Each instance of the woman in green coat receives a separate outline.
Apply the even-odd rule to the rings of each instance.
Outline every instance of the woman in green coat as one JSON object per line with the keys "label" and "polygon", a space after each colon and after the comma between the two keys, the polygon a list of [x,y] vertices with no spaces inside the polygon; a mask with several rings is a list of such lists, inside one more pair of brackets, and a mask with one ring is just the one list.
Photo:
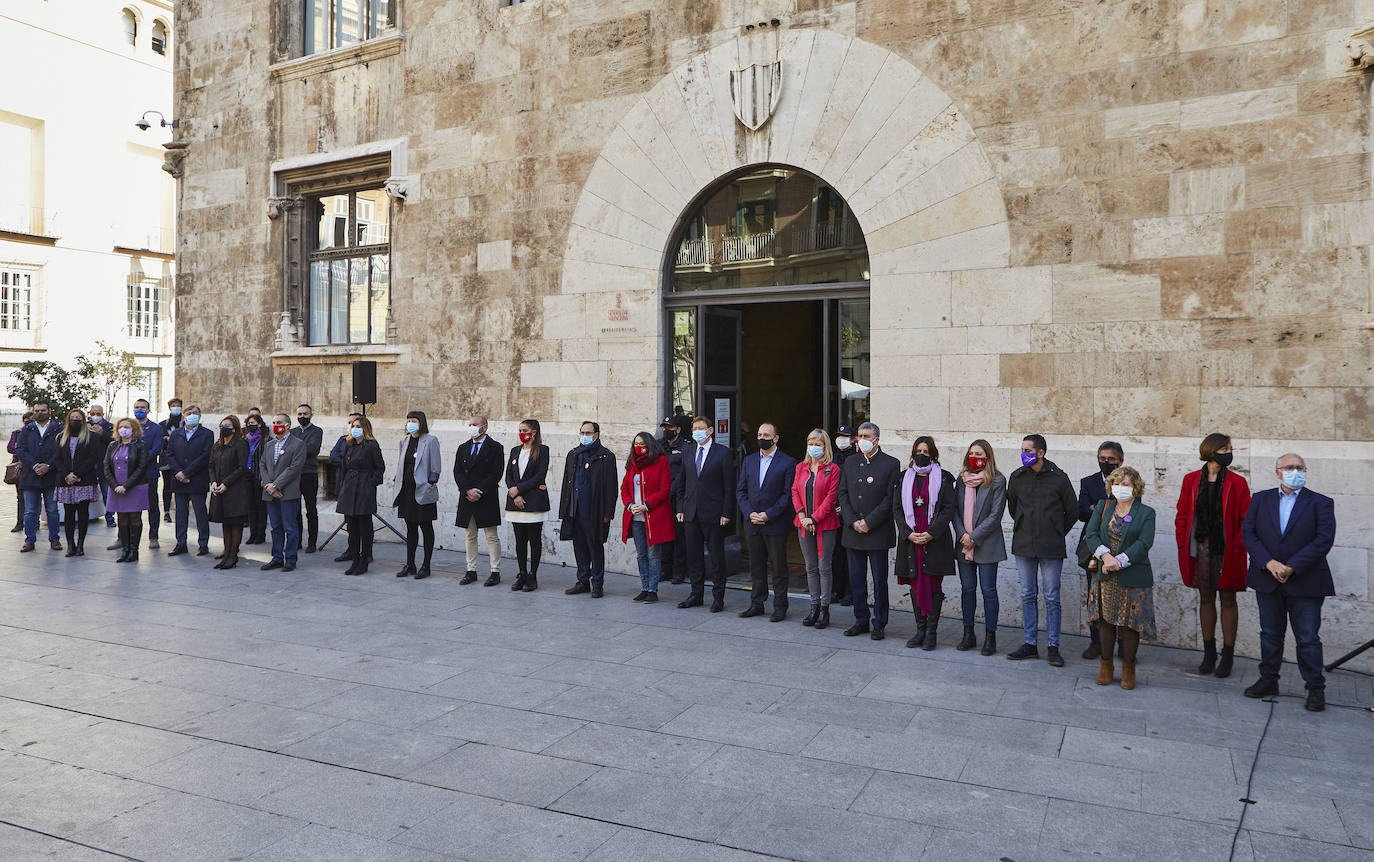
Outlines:
{"label": "woman in green coat", "polygon": [[1148,554],[1155,538],[1155,511],[1141,501],[1145,484],[1136,470],[1124,466],[1116,469],[1105,479],[1110,497],[1096,506],[1085,530],[1087,546],[1094,548],[1091,592],[1089,598],[1090,623],[1098,626],[1102,647],[1101,668],[1096,680],[1098,685],[1109,685],[1114,675],[1113,647],[1119,638],[1122,646],[1121,688],[1128,690],[1135,688],[1135,664],[1140,638],[1156,638],[1152,592],[1153,574]]}

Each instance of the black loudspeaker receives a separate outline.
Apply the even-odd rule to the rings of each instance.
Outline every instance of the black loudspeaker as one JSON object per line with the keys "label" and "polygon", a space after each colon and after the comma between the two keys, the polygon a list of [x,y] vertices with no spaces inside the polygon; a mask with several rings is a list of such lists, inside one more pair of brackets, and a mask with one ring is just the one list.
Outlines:
{"label": "black loudspeaker", "polygon": [[377,363],[373,361],[353,361],[352,366],[352,402],[365,405],[377,403]]}

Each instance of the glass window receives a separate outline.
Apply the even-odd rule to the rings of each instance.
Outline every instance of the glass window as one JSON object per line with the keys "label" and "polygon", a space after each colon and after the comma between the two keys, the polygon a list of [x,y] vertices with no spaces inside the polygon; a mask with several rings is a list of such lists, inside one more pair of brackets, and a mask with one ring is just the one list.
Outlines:
{"label": "glass window", "polygon": [[335,344],[381,344],[386,342],[390,309],[389,240],[390,199],[382,189],[367,189],[349,193],[326,195],[313,199],[310,210],[316,222],[309,234],[315,238],[316,244],[310,258],[306,343],[313,346]]}
{"label": "glass window", "polygon": [[32,330],[33,271],[7,269],[0,271],[0,330],[13,331],[27,331]]}
{"label": "glass window", "polygon": [[866,300],[838,301],[839,317],[839,349],[840,423],[854,427],[870,418],[871,351],[870,332],[870,302]]}
{"label": "glass window", "polygon": [[135,46],[137,40],[138,20],[136,15],[131,9],[124,9],[122,13],[122,21],[124,33],[124,43],[132,47]]}
{"label": "glass window", "polygon": [[394,24],[394,0],[304,0],[304,54],[311,54],[377,37]]}
{"label": "glass window", "polygon": [[696,308],[675,310],[671,311],[672,334],[672,404],[683,406],[687,412],[695,412],[696,386]]}
{"label": "glass window", "polygon": [[127,279],[127,331],[130,336],[138,338],[157,338],[163,333],[164,323],[170,316],[169,304],[171,277],[159,277],[133,273]]}
{"label": "glass window", "polygon": [[165,55],[167,51],[167,39],[168,33],[166,24],[159,20],[154,22],[151,32],[151,46],[153,51],[160,55]]}
{"label": "glass window", "polygon": [[868,253],[858,222],[842,198],[812,175],[788,166],[769,166],[754,169],[721,185],[685,219],[676,241],[677,254],[670,290],[674,292],[862,282],[868,280]]}

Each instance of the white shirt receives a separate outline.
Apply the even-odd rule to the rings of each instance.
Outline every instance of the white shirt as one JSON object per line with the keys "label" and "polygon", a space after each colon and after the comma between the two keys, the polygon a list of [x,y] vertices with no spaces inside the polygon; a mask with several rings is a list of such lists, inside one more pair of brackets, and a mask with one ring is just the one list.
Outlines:
{"label": "white shirt", "polygon": [[46,435],[48,428],[51,423],[51,422],[41,424],[34,422],[40,432],[40,436]]}
{"label": "white shirt", "polygon": [[713,438],[708,438],[706,442],[698,445],[697,452],[693,456],[693,461],[694,465],[699,464],[704,468],[705,461],[709,456],[709,449],[713,442]]}
{"label": "white shirt", "polygon": [[[776,451],[765,454],[760,451],[759,468],[759,477],[758,479],[760,487],[762,486],[768,469],[771,465],[771,461]],[[776,449],[776,443],[774,448]]]}

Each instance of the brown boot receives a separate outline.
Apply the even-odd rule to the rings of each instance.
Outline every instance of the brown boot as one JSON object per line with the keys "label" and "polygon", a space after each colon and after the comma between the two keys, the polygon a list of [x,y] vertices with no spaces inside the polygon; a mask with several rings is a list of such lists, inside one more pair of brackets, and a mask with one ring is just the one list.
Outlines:
{"label": "brown boot", "polygon": [[1135,666],[1135,662],[1123,662],[1122,668],[1121,687],[1125,690],[1132,690],[1136,687]]}
{"label": "brown boot", "polygon": [[1100,658],[1100,669],[1096,679],[1096,684],[1100,686],[1108,685],[1112,681],[1115,671],[1114,662],[1111,657]]}

